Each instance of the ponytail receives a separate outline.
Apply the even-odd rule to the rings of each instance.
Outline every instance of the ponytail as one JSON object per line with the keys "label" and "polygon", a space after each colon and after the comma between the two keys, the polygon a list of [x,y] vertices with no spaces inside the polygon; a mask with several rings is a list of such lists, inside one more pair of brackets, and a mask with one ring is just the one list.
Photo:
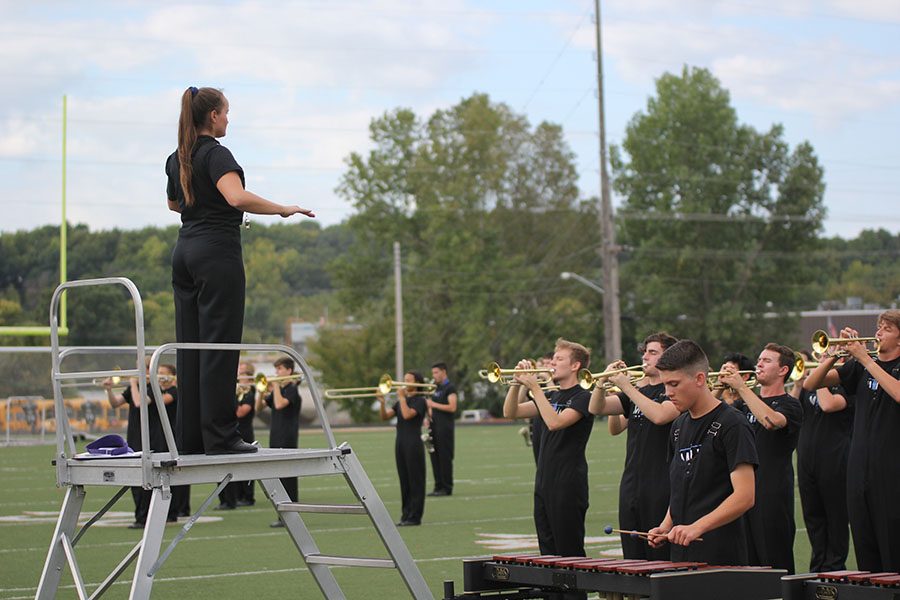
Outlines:
{"label": "ponytail", "polygon": [[192,157],[198,134],[198,129],[204,128],[208,123],[210,111],[221,110],[224,105],[224,95],[220,90],[208,87],[198,88],[191,86],[184,91],[181,100],[181,108],[178,126],[178,137],[177,156],[179,164],[179,178],[185,201],[186,206],[193,206],[194,200],[191,182],[193,173]]}

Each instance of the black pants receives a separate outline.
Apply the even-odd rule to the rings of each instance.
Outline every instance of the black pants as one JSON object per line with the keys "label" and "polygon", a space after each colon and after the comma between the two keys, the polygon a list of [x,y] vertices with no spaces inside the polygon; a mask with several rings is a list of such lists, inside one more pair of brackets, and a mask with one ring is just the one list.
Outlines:
{"label": "black pants", "polygon": [[811,546],[811,554],[809,571],[818,573],[845,569],[849,548],[849,520],[847,504],[846,462],[841,466],[829,463],[817,468],[805,465],[803,461],[798,461],[798,482],[803,516]]}
{"label": "black pants", "polygon": [[900,509],[897,502],[897,481],[873,475],[867,477],[864,469],[854,469],[852,465],[848,467],[847,502],[850,523],[858,569],[875,572],[900,572]]}
{"label": "black pants", "polygon": [[[146,490],[139,486],[132,486],[131,491],[135,506],[135,522],[145,524],[149,514],[149,510],[152,497],[152,490]],[[187,488],[190,486],[173,486],[172,491],[172,500],[170,503],[167,515],[167,518],[170,522],[176,520],[178,515],[178,507],[175,498],[175,490],[178,488]]]}
{"label": "black pants", "polygon": [[[557,555],[566,557],[579,556],[586,556],[584,547],[585,519],[588,506],[587,481],[572,484],[560,483],[543,486],[541,490],[536,489],[534,495],[534,518],[540,553],[544,555]],[[582,600],[586,598],[586,593],[562,593],[547,597],[555,600]]]}
{"label": "black pants", "polygon": [[[667,494],[661,495],[650,490],[643,492],[631,487],[620,485],[619,506],[618,516],[620,529],[645,532],[652,528],[659,526],[665,517],[668,509],[668,503]],[[621,534],[621,541],[624,559],[659,560],[669,560],[670,551],[667,545],[656,549],[649,546],[646,540],[636,536]]]}
{"label": "black pants", "polygon": [[441,490],[452,494],[453,486],[454,429],[453,417],[446,419],[439,417],[432,420],[434,451],[431,455],[431,461],[434,479],[434,491]]}
{"label": "black pants", "polygon": [[420,438],[403,439],[398,435],[395,444],[395,456],[401,491],[402,507],[401,521],[421,522],[424,510],[425,499],[426,471],[423,445]]}
{"label": "black pants", "polygon": [[[175,301],[176,337],[177,342],[240,343],[243,323],[245,281],[239,232],[187,232],[181,231],[172,257],[173,271],[172,277]],[[179,390],[177,440],[180,450],[185,453],[201,453],[219,450],[239,441],[234,391],[239,352],[179,350],[177,354]]]}
{"label": "black pants", "polygon": [[763,485],[757,484],[756,491],[756,503],[745,515],[747,527],[748,552],[749,564],[755,566],[768,566],[778,569],[786,569],[790,575],[795,572],[793,549],[796,527],[794,517],[794,503],[793,486],[782,490],[768,489]]}

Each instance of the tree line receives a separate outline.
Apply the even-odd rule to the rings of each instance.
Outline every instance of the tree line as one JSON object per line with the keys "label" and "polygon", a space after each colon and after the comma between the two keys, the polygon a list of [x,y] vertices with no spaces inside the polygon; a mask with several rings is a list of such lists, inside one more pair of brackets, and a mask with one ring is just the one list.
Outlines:
{"label": "tree line", "polygon": [[[432,362],[447,361],[469,404],[496,408],[505,390],[479,386],[478,370],[493,359],[504,365],[551,350],[557,336],[580,340],[602,357],[601,295],[575,281],[559,279],[563,270],[598,279],[600,238],[596,199],[581,196],[573,154],[556,123],[530,124],[526,117],[482,94],[475,94],[426,117],[400,107],[371,121],[371,151],[350,154],[337,191],[355,210],[344,223],[323,228],[315,222],[258,224],[243,232],[247,288],[244,340],[248,342],[282,342],[289,318],[323,323],[309,358],[329,387],[360,386],[394,370],[393,241],[401,242],[406,364],[427,372]],[[621,202],[615,217],[621,264],[623,351],[628,361],[637,359],[636,343],[649,332],[662,329],[698,341],[713,358],[731,349],[754,355],[764,340],[806,343],[789,338],[798,317],[791,314],[854,295],[886,307],[900,296],[900,237],[884,230],[864,231],[855,240],[822,237],[824,173],[809,142],[789,148],[779,124],[761,132],[740,122],[727,92],[707,70],[687,67],[681,73],[661,75],[655,93],[630,121],[622,145],[611,147],[612,182]],[[68,233],[69,279],[120,275],[132,278],[142,292],[148,344],[163,343],[175,338],[169,260],[177,235],[177,226],[91,232],[85,225],[74,225]],[[0,325],[45,324],[48,303],[58,277],[58,227],[49,226],[0,236]],[[68,344],[126,345],[133,343],[132,311],[117,289],[93,288],[70,295]],[[0,375],[17,394],[47,374],[32,373],[18,360],[2,360]],[[372,418],[366,403],[344,402],[360,421]],[[4,345],[41,344],[41,340],[0,338]]]}

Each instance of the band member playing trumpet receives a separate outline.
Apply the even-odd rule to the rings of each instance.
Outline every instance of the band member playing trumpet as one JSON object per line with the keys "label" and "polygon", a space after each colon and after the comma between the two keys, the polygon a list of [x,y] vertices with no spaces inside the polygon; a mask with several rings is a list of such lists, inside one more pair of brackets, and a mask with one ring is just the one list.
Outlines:
{"label": "band member playing trumpet", "polygon": [[[261,394],[258,398],[256,404],[256,411],[260,412],[267,407],[271,409],[270,438],[270,448],[298,448],[299,426],[299,417],[302,400],[299,393],[297,381],[289,377],[294,374],[294,360],[288,357],[280,357],[274,363],[276,376],[282,380],[270,382],[268,394]],[[297,502],[298,496],[298,482],[297,477],[287,477],[280,480],[292,502]],[[279,520],[271,523],[271,527],[284,527],[283,521]]]}
{"label": "band member playing trumpet", "polygon": [[[819,363],[803,384],[804,389],[814,390],[839,384],[852,395],[854,415],[847,470],[848,509],[858,569],[872,571],[900,571],[900,505],[897,501],[900,478],[900,462],[896,459],[900,450],[900,321],[900,310],[893,309],[883,312],[878,319],[875,337],[878,343],[877,357],[873,358],[863,343],[851,341],[859,338],[858,332],[850,327],[842,329],[839,336],[849,341],[838,344],[830,344]],[[851,358],[843,365],[835,369],[835,345],[846,351]]]}
{"label": "band member playing trumpet", "polygon": [[[539,414],[530,419],[529,431],[532,449],[536,466],[537,464],[541,443],[541,437],[546,430],[546,428]],[[537,360],[537,367],[546,369],[550,368],[553,356],[553,352],[547,352]]]}
{"label": "band member playing trumpet", "polygon": [[[803,422],[797,448],[797,476],[803,516],[811,547],[809,572],[818,573],[845,569],[849,548],[849,519],[847,505],[847,467],[853,411],[849,409],[844,390],[839,386],[811,391],[801,388],[809,372],[804,368],[804,375],[791,390],[791,395],[797,398],[803,411]],[[804,363],[808,365],[812,356],[803,352]]]}
{"label": "band member playing trumpet", "polygon": [[672,423],[670,443],[673,454],[669,465],[670,497],[669,510],[660,525],[650,530],[649,544],[658,548],[669,542],[671,561],[698,561],[718,565],[747,565],[747,548],[745,531],[740,518],[754,503],[754,469],[758,462],[753,434],[746,419],[737,411],[714,397],[707,386],[709,363],[705,354],[697,344],[689,340],[681,340],[666,350],[656,364],[668,398],[679,411],[686,411]]}
{"label": "band member playing trumpet", "polygon": [[[726,365],[730,366],[732,370],[739,372],[744,372],[743,378],[746,382],[750,377],[749,371],[754,371],[755,368],[751,359],[742,353],[732,352],[726,354],[723,359],[723,363],[720,368],[720,372],[726,368]],[[713,395],[730,405],[734,405],[740,398],[738,391],[730,386],[723,384],[713,389]]]}
{"label": "band member playing trumpet", "polygon": [[[619,488],[619,529],[635,531],[645,531],[659,524],[665,516],[669,503],[669,489],[668,470],[670,424],[681,413],[665,396],[665,388],[660,379],[656,364],[663,352],[678,340],[663,331],[647,336],[642,343],[642,367],[645,376],[639,381],[640,387],[635,386],[627,372],[617,373],[608,378],[609,383],[618,387],[622,391],[608,396],[601,381],[596,384],[591,395],[590,412],[596,415],[622,415],[627,421],[627,439],[625,464]],[[660,560],[668,558],[668,548],[654,549],[638,538],[625,534],[620,534],[624,558]],[[606,372],[626,367],[622,360],[607,365]]]}
{"label": "band member playing trumpet", "polygon": [[795,354],[789,347],[769,342],[760,353],[756,367],[756,378],[760,386],[759,396],[749,388],[740,374],[728,364],[720,375],[719,380],[737,391],[741,401],[735,405],[745,415],[753,430],[759,459],[759,466],[756,473],[756,504],[747,514],[749,564],[775,567],[794,573],[793,545],[796,529],[794,517],[794,477],[792,454],[796,447],[802,420],[802,410],[797,399],[786,393],[784,385],[789,379],[795,363]]}
{"label": "band member playing trumpet", "polygon": [[[386,420],[397,416],[396,428],[395,457],[400,485],[402,505],[401,519],[396,525],[403,526],[413,526],[420,525],[424,510],[425,498],[426,474],[424,446],[420,433],[427,408],[426,399],[421,389],[414,387],[398,387],[397,392],[397,401],[390,407],[386,406],[385,398],[381,391],[377,392],[381,419]],[[409,371],[404,376],[404,381],[413,384],[424,384],[424,378],[419,372]]]}
{"label": "band member playing trumpet", "polygon": [[[236,393],[236,414],[238,422],[238,430],[244,442],[251,443],[255,441],[255,433],[253,427],[253,420],[255,416],[256,390],[254,383],[255,368],[251,363],[241,362],[238,366]],[[230,482],[219,495],[220,503],[215,510],[229,510],[241,506],[251,506],[255,504],[254,493],[254,480]]]}
{"label": "band member playing trumpet", "polygon": [[[518,386],[511,386],[504,401],[504,416],[508,418],[532,418],[539,414],[548,429],[541,438],[541,448],[535,477],[534,498],[534,519],[541,553],[565,556],[584,556],[585,517],[589,502],[588,489],[588,467],[585,455],[585,448],[593,426],[593,417],[589,411],[589,393],[579,385],[577,375],[580,369],[589,367],[591,351],[580,344],[560,338],[557,342],[551,364],[553,381],[561,388],[545,396],[539,378],[532,372],[515,374],[516,382],[531,391],[533,399],[521,402]],[[528,360],[518,362],[517,369],[533,370]]]}

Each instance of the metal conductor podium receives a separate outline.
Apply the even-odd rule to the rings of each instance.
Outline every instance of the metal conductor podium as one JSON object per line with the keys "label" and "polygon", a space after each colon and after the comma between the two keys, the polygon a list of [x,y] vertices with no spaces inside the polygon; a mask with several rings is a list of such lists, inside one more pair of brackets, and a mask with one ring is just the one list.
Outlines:
{"label": "metal conductor podium", "polygon": [[[154,578],[178,543],[186,536],[195,522],[229,481],[258,480],[326,599],[346,598],[332,573],[331,566],[340,566],[396,569],[413,599],[434,599],[376,491],[349,445],[336,443],[319,392],[308,364],[294,349],[283,345],[172,343],[159,346],[152,354],[149,371],[156,374],[161,355],[174,350],[278,351],[293,358],[307,382],[328,446],[320,449],[260,449],[258,453],[231,455],[179,455],[163,403],[155,402],[169,452],[152,452],[149,447],[149,421],[146,401],[140,404],[142,447],[140,457],[77,459],[73,434],[66,419],[60,419],[57,426],[55,463],[58,485],[67,488],[36,593],[36,599],[55,599],[63,572],[68,567],[80,600],[100,597],[132,563],[136,561],[129,599],[150,599]],[[142,301],[135,284],[127,278],[116,277],[67,282],[58,286],[51,300],[52,383],[57,414],[65,415],[61,386],[62,382],[116,376],[137,378],[141,397],[147,397]],[[122,348],[100,347],[59,347],[58,314],[62,292],[75,288],[102,285],[122,285],[129,291],[134,308],[136,341],[133,369],[101,371],[62,371],[64,359],[76,354],[108,354]],[[76,552],[77,544],[91,526],[107,512],[131,485],[153,490],[148,516],[142,537],[94,590],[89,593],[80,574]],[[324,513],[368,516],[390,558],[368,558],[322,554],[303,520],[302,513]],[[278,478],[341,474],[357,499],[358,504],[309,504],[291,502]],[[218,485],[167,546],[161,551],[172,485],[211,484]],[[113,488],[109,501],[79,529],[78,524],[88,488],[95,486]],[[149,378],[156,399],[162,397],[157,377]]]}

